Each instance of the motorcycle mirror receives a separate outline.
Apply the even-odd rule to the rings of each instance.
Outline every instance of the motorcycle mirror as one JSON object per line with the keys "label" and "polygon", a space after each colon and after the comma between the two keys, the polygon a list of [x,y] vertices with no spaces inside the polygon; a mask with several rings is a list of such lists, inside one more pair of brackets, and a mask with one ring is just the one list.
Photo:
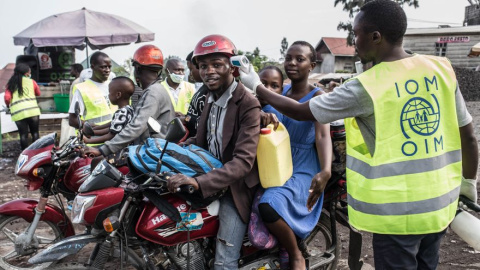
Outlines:
{"label": "motorcycle mirror", "polygon": [[76,115],[79,115],[80,113],[80,106],[78,102],[76,102],[75,105],[74,110]]}
{"label": "motorcycle mirror", "polygon": [[185,128],[181,121],[181,120],[177,117],[170,121],[167,127],[167,133],[165,139],[165,140],[176,143],[180,140],[185,136],[186,132]]}
{"label": "motorcycle mirror", "polygon": [[83,127],[84,133],[85,135],[90,136],[94,136],[94,131],[92,127],[89,122],[85,122],[84,125],[84,129]]}
{"label": "motorcycle mirror", "polygon": [[82,128],[82,122],[80,116],[80,106],[78,100],[75,104],[74,110],[75,112],[76,118],[77,116],[77,121],[79,126],[79,130],[83,129]]}
{"label": "motorcycle mirror", "polygon": [[147,125],[149,129],[150,134],[160,134],[161,132],[161,127],[160,123],[159,123],[154,119],[155,118],[149,117],[147,121]]}

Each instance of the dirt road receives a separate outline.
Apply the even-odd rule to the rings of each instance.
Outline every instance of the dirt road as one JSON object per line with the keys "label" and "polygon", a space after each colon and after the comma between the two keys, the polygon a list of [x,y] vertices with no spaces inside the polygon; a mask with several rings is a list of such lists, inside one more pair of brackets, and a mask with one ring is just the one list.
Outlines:
{"label": "dirt road", "polygon": [[[14,175],[14,171],[15,163],[20,151],[19,144],[16,140],[12,142],[3,142],[4,152],[0,157],[0,203],[7,202],[17,198],[39,198],[38,191],[28,191],[23,187],[24,181]],[[480,254],[468,245],[449,229],[442,242],[440,253],[440,263],[438,269],[442,270],[447,269],[480,269]],[[373,252],[371,244],[371,234],[363,233],[362,258],[364,262],[364,269],[373,269]],[[339,269],[348,269],[347,265],[348,251],[348,238],[349,234],[347,229],[338,224],[341,249],[341,260],[339,265]],[[467,102],[467,106],[474,119],[475,133],[480,140],[480,102]]]}

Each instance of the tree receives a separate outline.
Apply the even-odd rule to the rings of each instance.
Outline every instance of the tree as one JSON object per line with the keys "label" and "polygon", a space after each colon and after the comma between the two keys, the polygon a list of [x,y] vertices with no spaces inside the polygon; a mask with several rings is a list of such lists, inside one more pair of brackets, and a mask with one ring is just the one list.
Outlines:
{"label": "tree", "polygon": [[[343,6],[342,9],[349,13],[349,18],[352,19],[360,10],[360,9],[365,3],[371,0],[335,0],[334,5],[335,7],[339,4]],[[338,30],[348,31],[347,42],[349,45],[353,45],[353,40],[352,21],[346,22],[340,22],[337,27]],[[391,0],[395,1],[403,7],[405,5],[412,6],[415,8],[419,8],[419,0]]]}
{"label": "tree", "polygon": [[257,46],[252,53],[247,51],[245,52],[238,50],[237,54],[240,55],[245,55],[250,62],[254,67],[255,71],[257,71],[257,72],[265,66],[268,60],[268,57],[260,54],[260,50]]}
{"label": "tree", "polygon": [[281,42],[281,46],[280,53],[283,59],[284,58],[285,58],[288,47],[288,43],[286,37],[284,37]]}

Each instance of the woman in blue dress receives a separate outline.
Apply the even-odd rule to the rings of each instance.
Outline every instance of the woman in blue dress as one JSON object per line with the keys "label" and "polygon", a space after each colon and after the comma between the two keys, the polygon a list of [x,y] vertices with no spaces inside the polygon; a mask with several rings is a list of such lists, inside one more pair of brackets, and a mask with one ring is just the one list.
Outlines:
{"label": "woman in blue dress", "polygon": [[[323,125],[317,122],[307,121],[303,122],[294,120],[282,115],[279,120],[283,123],[289,132],[291,144],[293,167],[293,175],[283,186],[279,187],[268,188],[260,200],[259,209],[260,215],[267,228],[278,240],[281,246],[287,250],[291,269],[305,269],[305,261],[300,250],[297,245],[297,238],[302,239],[306,238],[318,221],[321,213],[323,201],[323,190],[331,175],[332,148],[329,125]],[[284,64],[285,71],[292,84],[285,87],[282,94],[300,102],[304,102],[321,93],[321,90],[308,83],[309,72],[315,67],[315,60],[316,56],[314,48],[308,43],[303,41],[297,41],[290,46],[287,52]]]}

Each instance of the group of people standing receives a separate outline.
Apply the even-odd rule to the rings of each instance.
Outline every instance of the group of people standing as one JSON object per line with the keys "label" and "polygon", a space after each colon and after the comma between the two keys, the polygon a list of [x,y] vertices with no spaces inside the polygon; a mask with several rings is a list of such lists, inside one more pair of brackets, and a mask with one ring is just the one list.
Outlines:
{"label": "group of people standing", "polygon": [[[178,173],[169,179],[168,188],[174,193],[180,185],[191,185],[206,198],[226,189],[225,195],[220,198],[219,227],[216,245],[214,269],[237,269],[240,250],[247,228],[253,244],[260,248],[269,248],[273,241],[281,246],[280,256],[283,269],[305,269],[306,265],[298,243],[310,233],[320,217],[323,201],[323,191],[331,175],[332,151],[329,123],[344,118],[347,131],[347,180],[349,221],[355,228],[373,233],[375,269],[435,269],[438,263],[440,241],[455,214],[460,193],[477,202],[476,177],[478,162],[478,148],[472,125],[472,119],[466,108],[452,68],[448,59],[407,53],[401,45],[408,21],[403,10],[396,2],[388,0],[373,0],[365,4],[355,18],[353,28],[357,53],[363,63],[374,63],[370,69],[341,85],[328,94],[308,83],[308,75],[316,64],[316,52],[308,42],[296,41],[288,48],[284,64],[285,73],[292,83],[284,86],[282,71],[276,67],[266,67],[257,74],[251,65],[249,70],[239,70],[230,63],[230,58],[238,53],[235,45],[226,36],[212,35],[202,38],[186,60],[196,85],[184,82],[184,67],[180,60],[172,59],[164,64],[162,51],[154,45],[144,45],[132,55],[136,85],[142,89],[137,103],[131,109],[129,101],[135,89],[134,83],[124,76],[110,81],[111,61],[106,53],[96,52],[91,57],[92,78],[74,86],[69,120],[70,126],[79,127],[74,107],[79,107],[81,119],[95,125],[95,136],[86,141],[98,145],[87,149],[87,154],[108,157],[132,143],[140,145],[148,136],[147,119],[153,116],[162,126],[159,137],[165,137],[167,124],[176,116],[181,118],[191,134],[184,144],[194,144],[208,150],[224,163],[223,167],[193,178]],[[294,175],[282,186],[261,190],[255,159],[261,124],[283,122],[290,135]],[[25,118],[38,118],[38,107],[22,111],[14,109],[19,96],[26,105],[38,91],[38,87],[28,76],[28,69],[18,65],[8,87],[12,100],[10,107],[19,127],[29,125]],[[159,78],[164,69],[168,77],[162,82]],[[420,121],[414,116],[420,113],[425,116]],[[257,216],[251,219],[252,207]]]}

